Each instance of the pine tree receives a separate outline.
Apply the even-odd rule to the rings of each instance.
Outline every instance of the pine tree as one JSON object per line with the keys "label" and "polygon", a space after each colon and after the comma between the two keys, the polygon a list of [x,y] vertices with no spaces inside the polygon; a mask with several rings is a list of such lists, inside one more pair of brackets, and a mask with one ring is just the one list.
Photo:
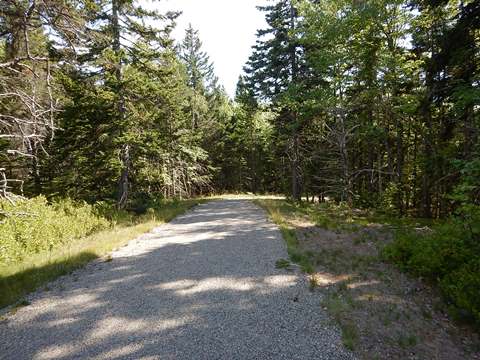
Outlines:
{"label": "pine tree", "polygon": [[185,64],[188,77],[188,84],[192,89],[205,95],[205,92],[214,81],[214,72],[213,65],[210,61],[209,57],[202,49],[202,43],[200,39],[198,30],[193,29],[192,25],[190,23],[185,32],[185,36],[179,48],[179,55],[181,59]]}
{"label": "pine tree", "polygon": [[248,83],[255,95],[260,100],[269,101],[278,114],[276,127],[278,132],[279,139],[284,145],[286,154],[289,159],[291,174],[291,195],[296,201],[301,199],[301,130],[302,126],[301,115],[298,110],[301,97],[303,81],[306,71],[304,66],[303,51],[297,37],[296,31],[299,20],[297,10],[290,0],[282,0],[273,5],[258,8],[266,13],[266,20],[269,25],[268,29],[257,31],[257,43],[253,48],[253,52],[245,67]]}
{"label": "pine tree", "polygon": [[198,30],[194,30],[191,24],[186,30],[184,38],[178,49],[179,56],[185,66],[188,78],[188,83],[190,90],[189,101],[189,105],[191,116],[191,123],[192,129],[196,129],[200,126],[208,111],[207,95],[215,89],[216,81],[213,66],[207,54],[202,49],[202,43],[200,39]]}
{"label": "pine tree", "polygon": [[[149,71],[148,62],[161,57],[161,50],[173,43],[169,35],[178,14],[174,13],[161,14],[156,11],[150,11],[138,6],[134,1],[106,0],[91,6],[89,28],[91,33],[89,47],[89,52],[82,57],[83,64],[97,67],[96,76],[104,82],[106,90],[112,94],[113,116],[108,123],[113,139],[112,143],[120,160],[117,199],[117,205],[121,208],[126,206],[131,188],[130,174],[132,170],[132,155],[131,133],[135,128],[137,119],[131,115],[130,108],[135,107],[131,103],[135,101],[131,96],[127,83],[124,78],[125,67],[135,66],[145,71]],[[145,24],[154,22],[162,27],[156,27]]]}

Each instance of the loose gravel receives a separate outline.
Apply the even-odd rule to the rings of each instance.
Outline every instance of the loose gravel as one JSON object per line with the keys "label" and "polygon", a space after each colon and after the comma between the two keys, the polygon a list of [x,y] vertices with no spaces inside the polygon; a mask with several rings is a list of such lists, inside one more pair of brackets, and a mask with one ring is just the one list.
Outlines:
{"label": "loose gravel", "polygon": [[49,289],[30,295],[31,304],[6,317],[0,324],[0,359],[7,359],[294,359],[354,359],[353,355],[343,347],[340,334],[320,306],[321,294],[310,292],[302,274],[283,269],[276,269],[275,263],[278,259],[287,257],[285,245],[278,228],[267,219],[264,211],[247,200],[223,200],[206,203],[137,239],[112,254],[108,261],[95,261],[83,268],[50,284]]}

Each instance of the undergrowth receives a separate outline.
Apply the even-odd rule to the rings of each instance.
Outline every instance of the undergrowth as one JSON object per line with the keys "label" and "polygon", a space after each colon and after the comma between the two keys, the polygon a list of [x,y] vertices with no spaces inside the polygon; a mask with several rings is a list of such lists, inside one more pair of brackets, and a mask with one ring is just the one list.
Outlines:
{"label": "undergrowth", "polygon": [[402,217],[386,212],[377,211],[370,209],[357,209],[349,207],[346,203],[324,202],[326,203],[294,202],[290,202],[282,200],[265,200],[269,203],[259,203],[260,205],[274,207],[285,214],[293,216],[307,216],[316,226],[333,231],[344,232],[354,232],[373,223],[378,224],[382,224],[394,229],[406,227],[420,227],[429,226],[436,223],[431,219]]}
{"label": "undergrowth", "polygon": [[107,219],[97,214],[94,207],[85,203],[76,203],[70,200],[61,200],[48,204],[46,197],[41,196],[33,199],[18,200],[14,204],[4,199],[0,203],[0,208],[5,217],[0,224],[0,266],[18,262],[25,258],[26,256],[44,251],[50,251],[57,247],[109,227],[110,223]]}
{"label": "undergrowth", "polygon": [[103,256],[114,249],[124,245],[132,239],[152,229],[159,224],[170,220],[203,200],[162,201],[147,209],[141,215],[125,211],[118,211],[104,203],[96,206],[64,200],[50,204],[43,197],[17,202],[15,206],[2,202],[2,210],[9,213],[0,226],[0,255],[0,308],[14,303],[30,292],[58,277],[67,274],[94,259]]}
{"label": "undergrowth", "polygon": [[468,216],[457,216],[441,224],[435,226],[429,231],[420,231],[413,229],[405,229],[401,231],[397,231],[395,241],[385,248],[383,254],[385,258],[395,263],[403,269],[416,275],[438,284],[442,292],[450,304],[451,313],[460,320],[473,321],[480,328],[480,207],[476,209],[468,208]]}
{"label": "undergrowth", "polygon": [[[281,228],[288,246],[291,260],[299,253],[303,262],[309,265],[314,273],[309,276],[309,290],[321,289],[325,294],[322,305],[341,329],[343,345],[367,359],[374,359],[379,352],[392,358],[405,358],[413,352],[424,358],[432,358],[431,342],[452,339],[456,345],[450,348],[448,354],[452,358],[466,358],[476,350],[477,338],[469,332],[471,327],[453,328],[451,335],[436,329],[449,321],[442,322],[445,302],[430,296],[437,293],[422,288],[422,283],[401,274],[396,267],[438,284],[450,305],[452,312],[463,319],[478,319],[480,292],[480,265],[478,258],[480,251],[480,220],[474,209],[469,208],[468,215],[458,216],[448,221],[438,221],[410,218],[404,218],[373,211],[351,209],[343,205],[329,203],[325,204],[296,203],[280,200],[256,201],[269,212],[270,216]],[[330,231],[313,229],[309,223]],[[385,262],[394,262],[397,266],[392,266]]]}

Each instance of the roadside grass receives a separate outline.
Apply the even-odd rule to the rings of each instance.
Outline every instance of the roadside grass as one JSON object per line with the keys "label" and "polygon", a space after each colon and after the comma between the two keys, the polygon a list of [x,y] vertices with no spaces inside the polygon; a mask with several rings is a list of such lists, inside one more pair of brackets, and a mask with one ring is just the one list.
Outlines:
{"label": "roadside grass", "polygon": [[[310,274],[314,273],[314,266],[311,257],[300,249],[296,235],[295,228],[285,219],[284,214],[285,212],[289,213],[293,211],[290,204],[283,200],[263,199],[255,199],[253,202],[265,209],[269,215],[272,221],[278,225],[287,246],[287,251],[291,261],[299,265],[303,272]],[[281,259],[277,263],[277,265]]]}
{"label": "roadside grass", "polygon": [[328,312],[334,319],[341,329],[342,335],[342,342],[347,349],[354,351],[358,345],[359,339],[359,332],[356,324],[349,316],[351,308],[355,306],[354,301],[351,297],[345,295],[340,292],[334,292],[328,294],[322,302],[322,304]]}
{"label": "roadside grass", "polygon": [[272,206],[273,201],[277,203],[275,206],[284,212],[296,216],[307,216],[315,225],[332,231],[353,232],[357,231],[363,227],[368,226],[373,223],[383,225],[393,229],[408,227],[420,227],[429,226],[437,222],[436,220],[419,218],[404,217],[393,215],[371,210],[353,209],[344,203],[338,204],[331,202],[321,203],[321,204],[306,202],[295,203],[285,201],[281,199],[270,199],[268,205]]}
{"label": "roadside grass", "polygon": [[[168,221],[185,212],[192,207],[206,200],[200,199],[169,202],[143,216],[132,217],[116,223],[113,227],[69,243],[61,247],[29,256],[16,263],[12,263],[0,266],[0,309],[16,303],[21,306],[27,301],[22,299],[25,295],[38,289],[60,276],[68,274],[95,259],[100,258],[115,249],[125,245],[131,240],[150,231],[157,226]],[[105,261],[112,261],[111,257],[106,256]]]}
{"label": "roadside grass", "polygon": [[289,260],[284,259],[280,259],[276,261],[276,268],[281,269],[289,268],[291,264]]}
{"label": "roadside grass", "polygon": [[290,260],[298,264],[309,273],[309,290],[323,294],[321,305],[340,329],[344,346],[353,351],[362,359],[388,358],[393,359],[421,358],[453,360],[480,359],[480,339],[471,329],[455,325],[447,315],[447,306],[436,289],[429,286],[422,281],[400,271],[394,266],[383,261],[383,249],[393,241],[395,232],[411,228],[421,228],[432,224],[429,220],[389,217],[383,214],[345,208],[341,205],[296,203],[275,199],[258,199],[255,203],[264,208],[281,230],[286,242]]}

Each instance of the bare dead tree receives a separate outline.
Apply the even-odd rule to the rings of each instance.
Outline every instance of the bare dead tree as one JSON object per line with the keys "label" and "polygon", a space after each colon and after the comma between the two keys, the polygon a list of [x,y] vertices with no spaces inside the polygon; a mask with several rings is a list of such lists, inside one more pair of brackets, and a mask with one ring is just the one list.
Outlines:
{"label": "bare dead tree", "polygon": [[328,111],[328,116],[333,117],[331,123],[326,122],[324,125],[326,130],[323,137],[328,146],[321,155],[316,158],[321,158],[323,164],[323,168],[319,170],[320,175],[314,178],[322,183],[322,190],[329,193],[339,194],[342,201],[346,201],[351,205],[353,201],[353,185],[357,178],[369,174],[373,182],[375,178],[372,174],[385,174],[394,175],[394,172],[385,170],[381,167],[377,168],[370,168],[352,169],[351,159],[349,157],[349,144],[355,135],[355,131],[359,125],[351,124],[348,123],[348,116],[350,112],[356,110],[349,110],[342,108],[333,108]]}
{"label": "bare dead tree", "polygon": [[[75,11],[76,1],[63,1],[31,0],[25,1],[5,0],[0,3],[0,39],[4,39],[5,49],[4,54],[0,60],[0,142],[8,144],[1,157],[6,160],[19,157],[31,160],[33,175],[38,177],[38,153],[46,151],[43,147],[45,139],[53,137],[55,130],[54,116],[59,109],[59,103],[54,94],[53,73],[56,66],[45,45],[47,39],[63,48],[63,53],[75,53],[75,39],[79,39],[81,19]],[[0,198],[14,199],[11,183],[16,182],[23,184],[21,179],[7,179],[8,166],[0,166]]]}
{"label": "bare dead tree", "polygon": [[354,134],[354,132],[358,125],[347,125],[347,119],[348,111],[343,108],[332,108],[329,112],[330,115],[334,117],[335,122],[331,125],[325,124],[327,131],[325,139],[332,147],[337,159],[340,170],[340,181],[337,181],[337,186],[340,185],[341,198],[342,202],[346,200],[351,205],[353,201],[352,176],[350,169],[348,148],[348,144]]}

